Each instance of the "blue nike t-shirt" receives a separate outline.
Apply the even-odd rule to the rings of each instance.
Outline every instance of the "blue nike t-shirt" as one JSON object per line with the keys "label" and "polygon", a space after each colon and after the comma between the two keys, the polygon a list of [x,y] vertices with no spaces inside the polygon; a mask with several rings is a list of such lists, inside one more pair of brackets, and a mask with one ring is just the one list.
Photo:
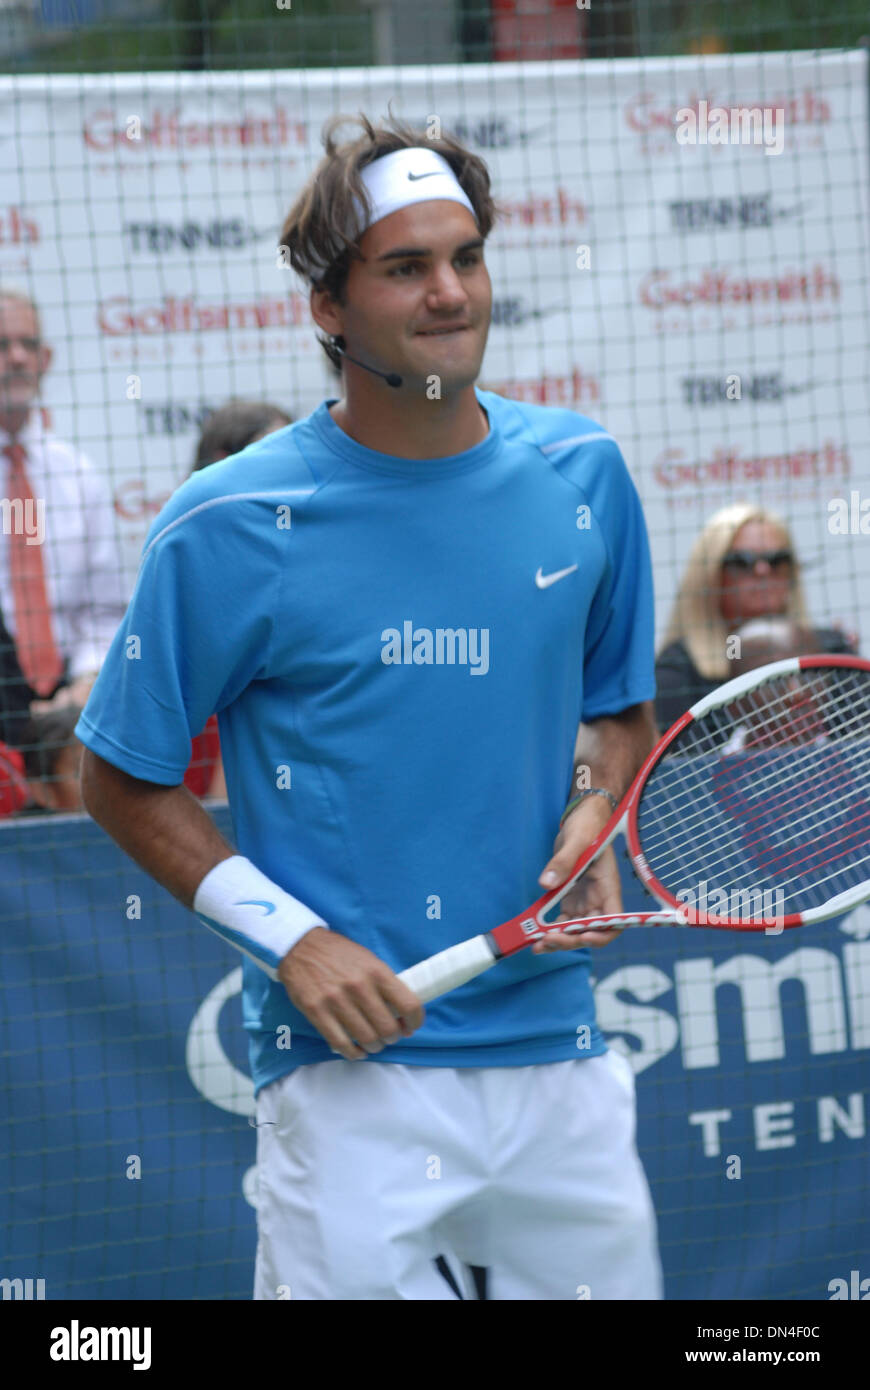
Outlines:
{"label": "blue nike t-shirt", "polygon": [[[169,786],[183,781],[193,738],[216,711],[237,850],[339,931],[370,949],[396,971],[510,918],[541,895],[537,879],[549,857],[571,786],[577,725],[653,698],[653,602],[648,540],[639,500],[616,442],[597,424],[567,409],[520,404],[477,389],[491,432],[461,455],[414,461],[372,451],[351,439],[331,418],[326,401],[309,416],[190,477],[167,502],[149,530],[132,599],[75,731],[87,748],[134,777]],[[422,1028],[369,1060],[452,1067],[525,1065],[595,1055],[607,1050],[595,1023],[587,949],[539,957],[524,951],[428,1006]],[[273,979],[245,955],[243,1009],[256,1090],[304,1063],[336,1059],[328,1044]]]}

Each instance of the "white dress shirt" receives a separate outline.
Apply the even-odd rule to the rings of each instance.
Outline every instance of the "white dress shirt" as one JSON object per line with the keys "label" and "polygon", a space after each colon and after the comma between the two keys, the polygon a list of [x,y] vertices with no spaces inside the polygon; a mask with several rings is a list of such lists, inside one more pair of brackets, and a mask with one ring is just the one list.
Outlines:
{"label": "white dress shirt", "polygon": [[[55,640],[64,657],[69,659],[68,678],[72,680],[99,669],[129,601],[123,579],[115,516],[109,492],[90,460],[79,450],[44,430],[37,411],[33,411],[16,441],[27,450],[26,468],[35,499],[44,499],[45,535],[42,551]],[[0,518],[0,606],[10,634],[16,636],[16,615],[11,581],[9,540]],[[9,461],[3,450],[13,439],[0,427],[0,486],[4,497],[8,496]]]}

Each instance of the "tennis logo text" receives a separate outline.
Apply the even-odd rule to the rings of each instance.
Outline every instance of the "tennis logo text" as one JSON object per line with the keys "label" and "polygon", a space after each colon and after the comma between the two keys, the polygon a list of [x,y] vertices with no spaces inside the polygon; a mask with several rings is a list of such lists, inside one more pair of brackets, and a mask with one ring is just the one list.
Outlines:
{"label": "tennis logo text", "polygon": [[72,1320],[69,1327],[57,1326],[51,1332],[50,1358],[57,1361],[133,1361],[133,1370],[145,1370],[151,1367],[151,1327],[140,1328],[79,1326],[79,1320]]}
{"label": "tennis logo text", "polygon": [[404,620],[401,631],[396,627],[384,629],[381,634],[381,660],[384,665],[468,665],[470,675],[483,675],[489,671],[489,628],[414,628],[412,620]]}

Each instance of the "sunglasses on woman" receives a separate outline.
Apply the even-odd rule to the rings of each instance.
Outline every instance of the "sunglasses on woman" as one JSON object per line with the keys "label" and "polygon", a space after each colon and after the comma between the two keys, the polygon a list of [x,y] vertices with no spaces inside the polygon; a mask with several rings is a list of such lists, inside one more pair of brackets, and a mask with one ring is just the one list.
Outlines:
{"label": "sunglasses on woman", "polygon": [[764,551],[735,550],[727,553],[722,560],[723,567],[742,573],[753,572],[759,561],[765,561],[772,570],[780,570],[792,566],[794,558],[793,552],[785,547],[774,551]]}

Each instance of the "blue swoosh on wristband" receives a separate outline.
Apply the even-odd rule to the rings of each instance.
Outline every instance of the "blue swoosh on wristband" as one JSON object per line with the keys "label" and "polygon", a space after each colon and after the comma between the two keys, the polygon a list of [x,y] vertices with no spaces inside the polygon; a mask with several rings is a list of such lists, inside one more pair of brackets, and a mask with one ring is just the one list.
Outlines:
{"label": "blue swoosh on wristband", "polygon": [[274,903],[262,900],[244,900],[235,903],[234,905],[257,905],[266,908],[266,915],[270,915],[277,909]]}

